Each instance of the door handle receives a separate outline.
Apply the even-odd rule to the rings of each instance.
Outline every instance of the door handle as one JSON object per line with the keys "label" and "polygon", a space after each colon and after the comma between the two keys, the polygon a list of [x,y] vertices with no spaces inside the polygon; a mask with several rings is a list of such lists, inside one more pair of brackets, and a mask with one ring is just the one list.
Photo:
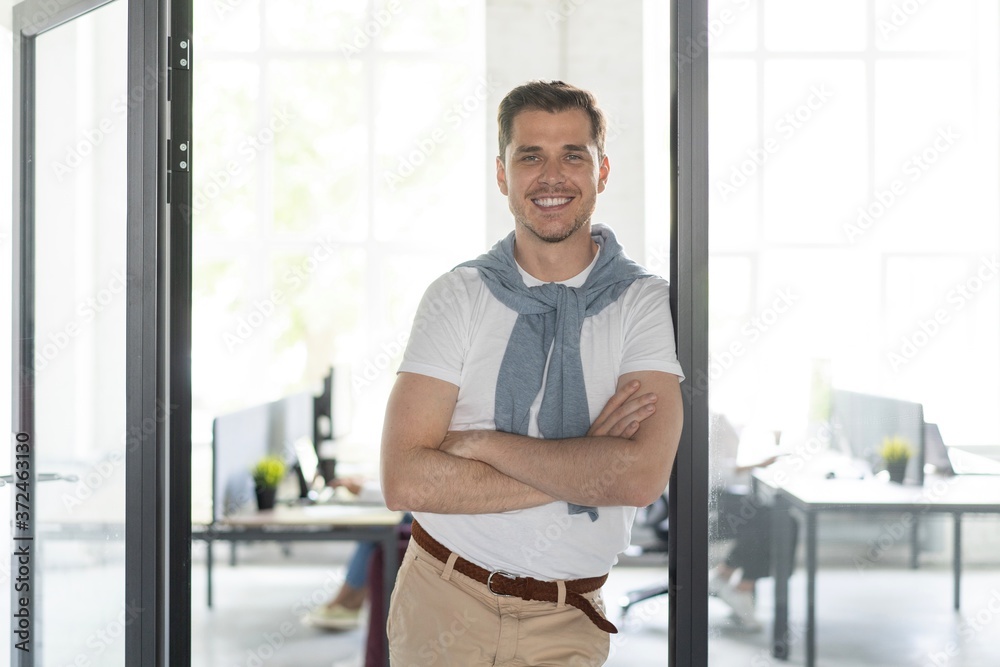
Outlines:
{"label": "door handle", "polygon": [[[38,473],[35,480],[36,482],[57,481],[63,481],[74,482],[79,480],[78,475],[70,474],[66,475],[58,473]],[[15,483],[14,475],[0,475],[0,487],[4,486],[9,483],[11,484]]]}

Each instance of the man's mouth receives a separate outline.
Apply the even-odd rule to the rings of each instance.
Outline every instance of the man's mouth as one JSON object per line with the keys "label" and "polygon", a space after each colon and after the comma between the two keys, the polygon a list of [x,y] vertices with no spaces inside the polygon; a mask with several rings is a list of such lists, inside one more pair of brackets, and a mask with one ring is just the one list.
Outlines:
{"label": "man's mouth", "polygon": [[538,207],[545,209],[552,209],[564,206],[572,201],[572,197],[544,197],[542,198],[535,198],[531,200]]}

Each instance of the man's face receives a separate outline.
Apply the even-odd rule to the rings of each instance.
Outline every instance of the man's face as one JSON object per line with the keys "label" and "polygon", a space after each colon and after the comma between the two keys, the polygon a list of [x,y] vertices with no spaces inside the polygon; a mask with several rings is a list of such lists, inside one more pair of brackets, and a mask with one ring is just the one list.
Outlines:
{"label": "man's face", "polygon": [[506,155],[497,158],[497,180],[501,192],[508,197],[509,206],[518,227],[544,241],[554,243],[563,241],[589,222],[596,205],[596,195],[604,190],[609,171],[608,158],[598,159],[597,147],[592,137],[590,118],[582,109],[572,109],[555,113],[539,110],[523,110],[513,118],[511,142],[506,149]]}

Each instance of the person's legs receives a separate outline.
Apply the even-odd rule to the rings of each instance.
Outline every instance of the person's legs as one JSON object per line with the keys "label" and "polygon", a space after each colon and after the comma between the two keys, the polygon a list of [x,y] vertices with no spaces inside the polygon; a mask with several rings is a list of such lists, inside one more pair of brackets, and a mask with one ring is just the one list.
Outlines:
{"label": "person's legs", "polygon": [[327,608],[339,605],[351,610],[356,610],[360,609],[367,595],[367,575],[371,557],[377,546],[375,542],[358,542],[348,564],[344,583],[337,595],[328,603]]}
{"label": "person's legs", "polygon": [[[716,594],[732,608],[737,619],[745,629],[758,630],[760,626],[755,617],[754,595],[756,580],[769,574],[771,559],[771,517],[770,508],[766,506],[758,506],[755,512],[737,532],[735,543],[719,573],[720,580],[724,576],[726,583],[718,587]],[[736,569],[741,570],[740,580],[733,584],[729,582]]]}
{"label": "person's legs", "polygon": [[357,627],[360,622],[360,610],[367,596],[367,573],[370,560],[377,545],[373,542],[358,542],[347,566],[345,581],[334,597],[327,603],[313,610],[304,620],[313,625],[324,628],[345,630]]}

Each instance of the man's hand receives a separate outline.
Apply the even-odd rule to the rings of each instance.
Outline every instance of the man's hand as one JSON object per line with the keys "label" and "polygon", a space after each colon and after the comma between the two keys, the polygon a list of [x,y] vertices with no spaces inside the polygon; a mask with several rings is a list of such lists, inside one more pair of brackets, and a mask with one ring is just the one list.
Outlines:
{"label": "man's hand", "polygon": [[[637,371],[619,378],[618,388],[586,435],[578,438],[542,439],[490,430],[478,430],[446,433],[439,448],[451,460],[456,458],[480,462],[553,498],[582,505],[643,507],[659,497],[666,485],[676,452],[683,421],[683,411],[678,377],[670,373],[655,371]],[[639,387],[636,383],[653,391],[638,396]]]}
{"label": "man's hand", "polygon": [[364,478],[360,476],[347,476],[349,477],[335,478],[329,481],[326,485],[333,488],[342,487],[346,488],[351,493],[356,496],[361,493],[364,481]]}
{"label": "man's hand", "polygon": [[655,413],[656,394],[648,393],[638,396],[634,396],[640,388],[640,383],[637,379],[623,385],[609,400],[586,434],[590,436],[614,436],[629,439],[638,431],[640,423]]}
{"label": "man's hand", "polygon": [[[656,394],[650,393],[636,395],[640,387],[639,381],[635,380],[622,386],[609,400],[586,434],[589,437],[611,436],[629,439],[638,431],[640,423],[655,413]],[[477,446],[488,446],[488,437],[480,429],[466,431],[449,431],[439,447],[440,451],[466,459],[481,460],[477,455]]]}

